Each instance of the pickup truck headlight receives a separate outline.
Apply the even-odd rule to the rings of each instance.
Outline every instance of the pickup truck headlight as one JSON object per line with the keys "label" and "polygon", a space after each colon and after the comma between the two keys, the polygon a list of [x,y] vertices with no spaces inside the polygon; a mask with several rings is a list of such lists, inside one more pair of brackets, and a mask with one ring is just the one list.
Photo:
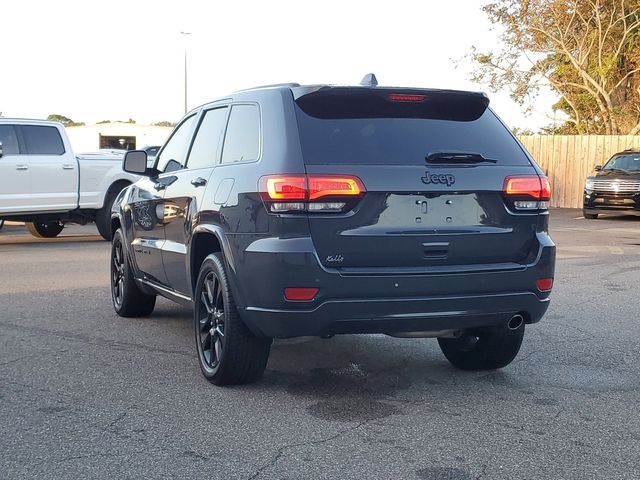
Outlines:
{"label": "pickup truck headlight", "polygon": [[592,178],[587,178],[585,184],[585,189],[588,190],[594,190],[594,179]]}

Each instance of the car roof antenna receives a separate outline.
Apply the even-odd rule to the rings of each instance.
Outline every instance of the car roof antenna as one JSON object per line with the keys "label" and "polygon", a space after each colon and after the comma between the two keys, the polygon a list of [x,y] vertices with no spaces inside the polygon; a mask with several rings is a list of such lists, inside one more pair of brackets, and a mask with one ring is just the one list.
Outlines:
{"label": "car roof antenna", "polygon": [[375,74],[371,73],[370,73],[366,75],[365,75],[361,81],[360,84],[362,86],[377,86],[378,84],[377,78],[376,78]]}

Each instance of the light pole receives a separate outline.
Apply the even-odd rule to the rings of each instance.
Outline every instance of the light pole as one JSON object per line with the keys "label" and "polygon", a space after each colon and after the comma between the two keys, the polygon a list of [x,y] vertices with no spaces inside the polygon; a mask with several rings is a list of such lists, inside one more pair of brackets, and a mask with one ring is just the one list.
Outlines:
{"label": "light pole", "polygon": [[180,33],[185,37],[184,50],[184,112],[186,115],[187,109],[187,101],[188,81],[187,58],[187,46],[186,37],[192,33],[188,32],[181,31]]}

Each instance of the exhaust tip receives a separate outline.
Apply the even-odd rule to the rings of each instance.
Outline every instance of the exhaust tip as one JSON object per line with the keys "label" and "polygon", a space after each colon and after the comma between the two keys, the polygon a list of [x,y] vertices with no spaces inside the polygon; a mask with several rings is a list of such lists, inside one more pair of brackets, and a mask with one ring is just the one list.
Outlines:
{"label": "exhaust tip", "polygon": [[518,314],[516,314],[508,321],[507,326],[510,330],[517,330],[523,325],[524,321],[524,319],[522,315]]}

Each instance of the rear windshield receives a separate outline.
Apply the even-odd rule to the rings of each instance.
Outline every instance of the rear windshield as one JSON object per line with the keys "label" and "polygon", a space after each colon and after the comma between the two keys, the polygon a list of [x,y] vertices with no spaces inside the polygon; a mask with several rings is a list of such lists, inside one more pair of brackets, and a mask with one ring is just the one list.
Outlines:
{"label": "rear windshield", "polygon": [[296,113],[305,164],[371,164],[424,165],[426,156],[432,153],[476,153],[501,165],[529,165],[529,160],[517,142],[489,108],[479,118],[469,121],[417,118],[333,118],[318,118],[307,114],[297,104]]}

